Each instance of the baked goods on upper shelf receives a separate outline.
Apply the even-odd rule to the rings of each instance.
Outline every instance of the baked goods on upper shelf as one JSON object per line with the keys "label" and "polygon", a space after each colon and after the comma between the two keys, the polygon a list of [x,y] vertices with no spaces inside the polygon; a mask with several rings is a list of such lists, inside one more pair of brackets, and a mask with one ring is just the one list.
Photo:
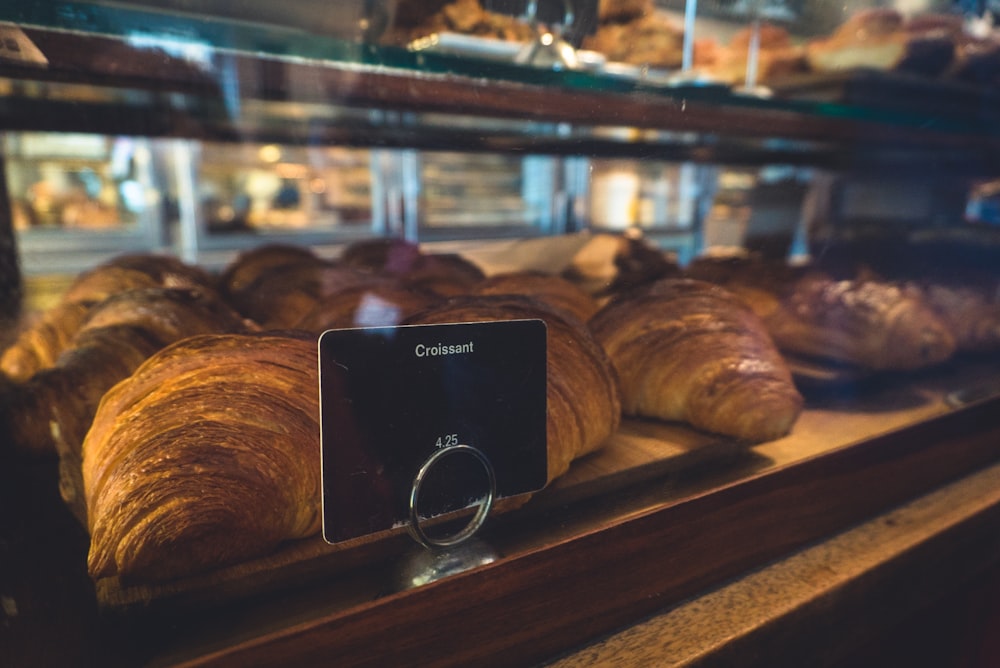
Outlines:
{"label": "baked goods on upper shelf", "polygon": [[421,2],[408,0],[397,5],[394,23],[381,38],[383,43],[405,46],[414,40],[440,32],[451,32],[514,42],[527,42],[536,37],[536,32],[529,23],[516,17],[485,10],[478,0],[461,0]]}
{"label": "baked goods on upper shelf", "polygon": [[684,37],[683,28],[670,18],[660,13],[649,11],[624,21],[609,20],[600,24],[594,34],[584,39],[582,47],[605,55],[609,61],[653,68],[676,69],[682,65]]}
{"label": "baked goods on upper shelf", "polygon": [[[758,27],[756,73],[754,84],[803,73],[808,70],[804,47],[794,42],[786,29],[763,21]],[[723,46],[707,40],[700,49],[696,47],[694,53],[694,65],[697,70],[725,83],[741,85],[747,82],[754,26],[747,26],[735,33],[729,42]]]}
{"label": "baked goods on upper shelf", "polygon": [[786,365],[757,316],[736,297],[719,286],[689,279],[666,279],[613,298],[589,323],[594,333],[611,358],[620,380],[624,413],[687,423],[700,429],[755,442],[773,440],[789,433],[804,405]]}
{"label": "baked goods on upper shelf", "polygon": [[850,17],[827,39],[814,40],[806,45],[806,54],[810,69],[816,72],[829,72],[847,70],[862,67],[883,70],[913,72],[935,77],[946,70],[954,59],[955,37],[949,30],[937,27],[928,21],[908,22],[900,12],[886,7],[861,11]]}

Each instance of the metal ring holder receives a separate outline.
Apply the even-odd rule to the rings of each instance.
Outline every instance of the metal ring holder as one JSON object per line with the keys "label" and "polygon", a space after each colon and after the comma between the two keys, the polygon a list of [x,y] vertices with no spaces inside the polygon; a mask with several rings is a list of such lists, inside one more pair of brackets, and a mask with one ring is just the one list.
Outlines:
{"label": "metal ring holder", "polygon": [[[496,493],[496,481],[494,469],[485,454],[476,448],[468,445],[460,444],[436,450],[419,469],[414,479],[409,501],[409,520],[408,529],[412,537],[419,543],[429,549],[452,547],[468,540],[481,528],[492,508]],[[462,530],[452,535],[441,538],[434,538],[426,534],[421,526],[417,508],[422,485],[431,468],[442,459],[450,455],[465,453],[471,455],[481,463],[488,476],[488,489],[486,498],[479,506],[474,516]]]}

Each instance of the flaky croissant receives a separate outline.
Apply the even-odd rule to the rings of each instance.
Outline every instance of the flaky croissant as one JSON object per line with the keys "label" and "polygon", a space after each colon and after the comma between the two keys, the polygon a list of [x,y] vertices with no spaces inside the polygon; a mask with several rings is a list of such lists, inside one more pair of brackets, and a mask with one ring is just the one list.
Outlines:
{"label": "flaky croissant", "polygon": [[320,527],[320,479],[316,340],[279,335],[199,335],[179,342],[157,353],[104,396],[83,446],[83,476],[91,541],[88,565],[92,577],[119,576],[126,580],[154,580],[181,577],[267,553],[284,541],[316,534]]}
{"label": "flaky croissant", "polygon": [[667,279],[614,299],[589,322],[592,330],[613,361],[620,380],[624,413],[686,422],[701,429],[756,442],[776,439],[788,433],[797,419],[804,402],[793,384],[790,372],[758,318],[732,294],[709,283],[687,279]]}
{"label": "flaky croissant", "polygon": [[505,295],[454,297],[409,319],[406,324],[419,324],[527,319],[543,319],[547,326],[547,407],[548,476],[549,482],[567,471],[572,460],[599,448],[617,428],[620,422],[621,402],[616,378],[609,359],[582,323],[529,297]]}
{"label": "flaky croissant", "polygon": [[71,453],[77,452],[103,393],[120,380],[126,377],[150,355],[172,342],[196,334],[246,330],[247,324],[213,294],[191,290],[153,288],[127,291],[105,300],[90,310],[86,319],[53,367],[38,372],[14,395],[6,415],[14,442],[21,450],[38,453],[61,451]]}
{"label": "flaky croissant", "polygon": [[158,287],[195,289],[203,291],[214,291],[214,281],[207,273],[174,257],[147,253],[137,253],[117,256],[77,276],[63,295],[59,302],[26,327],[0,357],[0,371],[16,382],[23,382],[39,371],[53,366],[64,349],[69,345],[93,306],[114,295],[131,290]]}

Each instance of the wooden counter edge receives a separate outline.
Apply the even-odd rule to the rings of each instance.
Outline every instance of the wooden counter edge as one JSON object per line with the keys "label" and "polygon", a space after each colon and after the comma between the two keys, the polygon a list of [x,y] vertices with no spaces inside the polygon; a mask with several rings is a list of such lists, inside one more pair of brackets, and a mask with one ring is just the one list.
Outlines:
{"label": "wooden counter edge", "polygon": [[1000,563],[1000,464],[995,464],[860,524],[848,530],[546,664],[550,668],[633,665],[683,666],[834,665],[880,633],[905,620],[906,615],[939,599]]}

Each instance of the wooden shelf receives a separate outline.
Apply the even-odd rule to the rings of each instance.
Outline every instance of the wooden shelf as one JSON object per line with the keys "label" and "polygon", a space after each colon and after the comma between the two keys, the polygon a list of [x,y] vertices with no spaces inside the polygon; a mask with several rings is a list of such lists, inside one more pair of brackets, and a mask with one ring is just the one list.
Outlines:
{"label": "wooden shelf", "polygon": [[[401,534],[338,554],[316,543],[305,560],[290,547],[266,568],[211,576],[199,582],[147,591],[148,596],[119,607],[89,581],[83,569],[86,538],[58,506],[54,480],[24,489],[30,477],[20,472],[4,484],[6,519],[29,537],[11,539],[0,556],[16,566],[4,574],[19,583],[8,590],[21,612],[9,629],[29,659],[37,659],[39,650],[85,653],[106,665],[306,665],[335,656],[339,665],[405,665],[418,659],[421,665],[509,665],[541,661],[613,631],[795,551],[1000,459],[1000,397],[954,410],[945,399],[952,391],[990,381],[997,361],[969,360],[936,370],[810,397],[806,411],[790,437],[747,449],[676,425],[631,421],[604,452],[580,461],[565,479],[518,510],[493,518],[483,537],[501,555],[497,561],[416,589],[392,592],[391,583],[411,543]],[[26,519],[10,510],[27,502],[51,508]],[[50,639],[72,632],[77,641],[56,646]],[[631,448],[628,458],[616,453],[615,446]],[[687,458],[683,466],[666,464],[671,458]]]}
{"label": "wooden shelf", "polygon": [[[184,137],[208,140],[363,145],[608,156],[613,155],[735,163],[773,164],[777,162],[857,169],[907,168],[915,164],[968,173],[1000,172],[1000,132],[984,119],[962,120],[936,114],[904,113],[835,103],[754,98],[714,88],[666,88],[571,72],[552,72],[447,59],[422,72],[415,55],[355,45],[346,62],[206,48],[206,56],[197,62],[170,55],[157,47],[114,36],[29,27],[24,30],[50,60],[47,68],[0,64],[0,78],[6,78],[10,92],[0,103],[0,117],[7,129],[68,131]],[[486,68],[483,76],[474,76],[476,64]]]}

